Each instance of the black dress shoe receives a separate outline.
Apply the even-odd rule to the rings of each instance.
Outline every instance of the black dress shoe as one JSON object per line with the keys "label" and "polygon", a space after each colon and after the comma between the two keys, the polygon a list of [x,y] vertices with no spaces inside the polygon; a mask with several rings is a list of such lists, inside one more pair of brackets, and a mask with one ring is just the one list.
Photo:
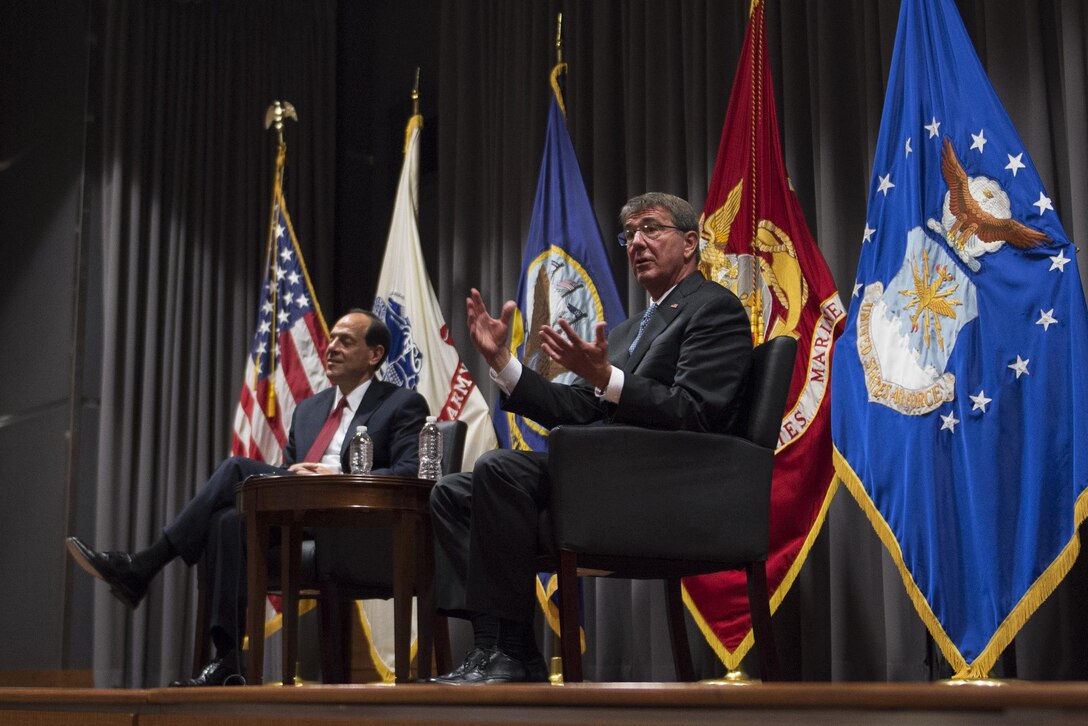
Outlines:
{"label": "black dress shoe", "polygon": [[481,678],[480,674],[483,667],[487,664],[496,649],[485,649],[477,647],[470,651],[460,666],[446,674],[428,679],[427,683],[450,685],[458,685],[475,682],[480,682]]}
{"label": "black dress shoe", "polygon": [[241,685],[246,685],[246,681],[237,664],[237,659],[231,658],[216,658],[207,665],[197,677],[178,680],[171,683],[171,687],[204,687]]}
{"label": "black dress shoe", "polygon": [[483,668],[478,671],[480,683],[489,684],[549,682],[549,677],[548,669],[543,659],[539,654],[529,661],[521,661],[510,656],[496,648],[491,657]]}
{"label": "black dress shoe", "polygon": [[86,571],[109,585],[111,593],[130,608],[135,609],[145,596],[148,588],[148,580],[142,575],[135,573],[131,554],[119,552],[98,552],[93,550],[76,537],[68,537],[66,541],[67,550],[78,564]]}

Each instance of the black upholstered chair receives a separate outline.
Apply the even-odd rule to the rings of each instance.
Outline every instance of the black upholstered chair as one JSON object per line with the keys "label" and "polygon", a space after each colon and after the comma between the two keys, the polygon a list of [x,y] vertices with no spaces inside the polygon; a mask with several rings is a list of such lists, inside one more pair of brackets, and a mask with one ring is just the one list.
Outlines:
{"label": "black upholstered chair", "polygon": [[[337,531],[320,531],[313,537],[307,536],[302,543],[299,592],[300,598],[319,599],[321,620],[321,651],[323,679],[327,684],[344,682],[351,667],[350,617],[355,599],[392,597],[391,546],[389,532],[381,530]],[[197,607],[193,665],[194,676],[198,674],[209,659],[208,613],[210,607],[205,564],[203,558],[197,565]],[[438,426],[443,436],[443,473],[458,473],[461,469],[468,426],[462,421],[439,421]],[[435,635],[436,658],[443,671],[449,668],[449,642],[445,618],[439,618]],[[279,594],[280,554],[278,544],[269,551],[269,594]],[[321,539],[325,553],[323,559],[318,554]]]}
{"label": "black upholstered chair", "polygon": [[578,612],[577,577],[579,573],[665,580],[670,632],[678,680],[694,680],[685,628],[680,577],[737,569],[746,570],[750,612],[764,680],[779,680],[778,662],[771,624],[765,565],[768,550],[770,494],[774,454],[798,346],[793,338],[781,336],[756,347],[748,403],[749,416],[745,436],[652,430],[628,426],[559,426],[549,435],[550,505],[541,523],[542,543],[558,573],[561,602],[561,649],[565,682],[582,681]]}

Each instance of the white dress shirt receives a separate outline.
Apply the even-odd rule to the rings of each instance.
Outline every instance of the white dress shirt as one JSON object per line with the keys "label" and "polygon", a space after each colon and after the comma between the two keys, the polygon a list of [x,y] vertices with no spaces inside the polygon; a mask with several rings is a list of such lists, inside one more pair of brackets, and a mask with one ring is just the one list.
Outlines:
{"label": "white dress shirt", "polygon": [[[342,471],[341,450],[346,437],[354,435],[354,431],[349,431],[351,422],[372,379],[368,378],[367,380],[347,394],[347,403],[342,411],[340,423],[319,463],[335,470]],[[338,388],[329,414],[337,407],[343,395]]]}

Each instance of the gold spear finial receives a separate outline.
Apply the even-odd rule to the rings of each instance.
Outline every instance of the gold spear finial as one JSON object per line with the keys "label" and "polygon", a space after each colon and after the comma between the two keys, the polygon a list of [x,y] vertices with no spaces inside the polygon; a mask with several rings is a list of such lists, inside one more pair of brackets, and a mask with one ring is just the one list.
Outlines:
{"label": "gold spear finial", "polygon": [[566,111],[562,93],[559,83],[559,77],[567,71],[567,64],[563,62],[562,47],[562,13],[558,13],[557,18],[557,27],[555,39],[555,44],[557,61],[550,74],[550,84],[564,118],[566,118]]}
{"label": "gold spear finial", "polygon": [[285,119],[289,118],[297,122],[298,118],[295,108],[290,102],[276,100],[270,105],[266,111],[264,122],[265,128],[268,129],[274,125],[278,136],[278,140],[279,144],[283,145],[283,130],[285,123]]}
{"label": "gold spear finial", "polygon": [[410,96],[412,103],[412,115],[419,115],[420,86],[420,67],[417,65],[415,75],[415,83]]}
{"label": "gold spear finial", "polygon": [[557,16],[557,28],[555,40],[556,56],[557,60],[556,61],[557,65],[563,64],[562,45],[562,13],[560,12]]}

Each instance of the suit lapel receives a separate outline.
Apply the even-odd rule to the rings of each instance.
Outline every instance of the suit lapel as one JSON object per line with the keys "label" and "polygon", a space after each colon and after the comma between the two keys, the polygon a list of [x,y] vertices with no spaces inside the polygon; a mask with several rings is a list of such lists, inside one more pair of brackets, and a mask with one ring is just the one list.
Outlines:
{"label": "suit lapel", "polygon": [[390,393],[392,388],[391,384],[387,384],[382,381],[376,379],[371,382],[364,395],[350,425],[341,448],[341,458],[347,457],[351,439],[358,425],[367,425],[373,413]]}
{"label": "suit lapel", "polygon": [[[633,352],[620,364],[624,371],[631,372],[635,370],[658,335],[667,329],[684,308],[686,299],[699,285],[704,279],[701,273],[696,272],[684,279],[658,306],[648,323],[643,335]],[[632,338],[637,334],[637,326],[635,326]]]}

